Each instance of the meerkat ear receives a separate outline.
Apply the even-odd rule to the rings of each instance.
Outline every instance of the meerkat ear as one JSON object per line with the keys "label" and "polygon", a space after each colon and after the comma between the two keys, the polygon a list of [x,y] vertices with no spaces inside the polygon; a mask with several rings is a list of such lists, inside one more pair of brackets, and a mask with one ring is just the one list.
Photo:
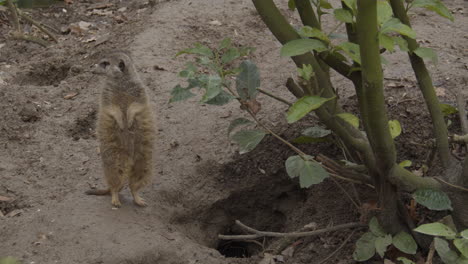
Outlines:
{"label": "meerkat ear", "polygon": [[101,61],[98,65],[100,65],[98,66],[104,69],[106,69],[110,64],[110,62],[106,60]]}
{"label": "meerkat ear", "polygon": [[126,67],[125,62],[122,60],[121,59],[118,65],[118,66],[121,71],[121,72],[125,72],[124,71]]}

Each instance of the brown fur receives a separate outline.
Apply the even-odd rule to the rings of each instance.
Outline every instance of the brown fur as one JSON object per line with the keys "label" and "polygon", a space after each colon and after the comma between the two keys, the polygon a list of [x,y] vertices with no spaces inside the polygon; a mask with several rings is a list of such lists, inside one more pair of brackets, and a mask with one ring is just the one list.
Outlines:
{"label": "brown fur", "polygon": [[99,190],[89,190],[86,194],[99,195],[112,194],[112,206],[120,207],[121,205],[118,194],[124,185],[128,181],[135,203],[140,206],[146,206],[145,201],[138,195],[138,191],[149,183],[152,172],[152,163],[153,145],[155,132],[153,118],[145,87],[140,80],[129,55],[122,52],[116,52],[101,61],[97,66],[95,72],[106,76],[105,84],[102,90],[97,125],[97,134],[100,144],[100,148],[106,182],[109,189]]}

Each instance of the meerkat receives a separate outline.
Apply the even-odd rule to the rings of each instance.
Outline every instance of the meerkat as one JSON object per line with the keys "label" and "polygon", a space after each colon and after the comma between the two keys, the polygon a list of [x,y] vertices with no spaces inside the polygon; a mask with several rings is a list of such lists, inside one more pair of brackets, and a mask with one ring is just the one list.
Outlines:
{"label": "meerkat", "polygon": [[101,93],[97,124],[97,134],[104,172],[108,188],[102,190],[96,189],[87,191],[86,194],[93,195],[104,195],[111,194],[111,202],[113,206],[120,207],[119,193],[127,182],[131,191],[135,204],[142,207],[148,204],[139,196],[138,191],[149,183],[153,164],[152,159],[155,130],[153,117],[145,86],[140,79],[130,56],[124,52],[114,52],[99,62],[96,66],[94,73],[105,75],[105,81]]}

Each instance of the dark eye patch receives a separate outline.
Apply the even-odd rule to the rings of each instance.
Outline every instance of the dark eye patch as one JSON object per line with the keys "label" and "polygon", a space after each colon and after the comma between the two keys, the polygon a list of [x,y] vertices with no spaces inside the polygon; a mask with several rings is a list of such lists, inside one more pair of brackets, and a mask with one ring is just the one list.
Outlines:
{"label": "dark eye patch", "polygon": [[110,64],[111,63],[107,61],[103,61],[99,63],[99,66],[104,69],[106,69]]}
{"label": "dark eye patch", "polygon": [[119,69],[123,72],[125,70],[126,66],[124,62],[124,61],[121,60],[118,65]]}

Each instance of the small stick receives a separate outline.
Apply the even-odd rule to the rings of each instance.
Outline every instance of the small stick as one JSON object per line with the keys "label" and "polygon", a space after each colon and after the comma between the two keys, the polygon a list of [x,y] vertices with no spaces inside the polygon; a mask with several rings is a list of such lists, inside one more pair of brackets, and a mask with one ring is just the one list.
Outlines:
{"label": "small stick", "polygon": [[366,227],[367,225],[357,222],[344,224],[322,229],[313,231],[303,232],[282,233],[276,232],[260,231],[247,226],[238,220],[235,221],[237,225],[245,230],[255,234],[249,235],[218,235],[218,239],[229,240],[247,240],[254,239],[262,237],[295,237],[314,236],[329,232],[345,229],[351,228],[362,227]]}
{"label": "small stick", "polygon": [[289,106],[292,106],[292,103],[288,101],[287,100],[272,94],[262,89],[258,88],[257,89],[259,92],[264,94],[272,98],[285,104]]}
{"label": "small stick", "polygon": [[339,247],[328,256],[319,262],[318,264],[322,264],[326,262],[326,261],[332,257],[344,247],[354,234],[355,232],[355,230],[352,231],[352,232]]}
{"label": "small stick", "polygon": [[[468,134],[468,122],[466,108],[465,110],[466,103],[461,90],[460,85],[457,90],[457,93],[456,100],[459,112],[459,116],[463,133],[466,134]],[[464,81],[465,85],[468,84],[468,79],[464,77]]]}
{"label": "small stick", "polygon": [[425,264],[432,264],[432,260],[435,252],[435,247],[434,240],[433,240],[430,246],[430,249]]}
{"label": "small stick", "polygon": [[42,39],[27,35],[23,34],[20,32],[14,32],[12,36],[15,39],[23,40],[31,42],[36,43],[44,47],[46,47],[48,46],[48,42]]}
{"label": "small stick", "polygon": [[331,178],[334,182],[345,194],[350,200],[352,203],[356,208],[358,211],[360,208],[360,207],[354,200],[348,192],[343,188],[339,182],[332,178]]}
{"label": "small stick", "polygon": [[451,187],[462,191],[467,191],[468,193],[468,189],[461,186],[455,185],[443,180],[444,179],[442,179],[438,177],[433,177],[437,180]]}
{"label": "small stick", "polygon": [[41,24],[25,14],[22,11],[18,10],[17,10],[19,15],[27,21],[34,25],[39,29],[42,31],[54,40],[54,42],[58,42],[58,40],[51,32],[44,28]]}

